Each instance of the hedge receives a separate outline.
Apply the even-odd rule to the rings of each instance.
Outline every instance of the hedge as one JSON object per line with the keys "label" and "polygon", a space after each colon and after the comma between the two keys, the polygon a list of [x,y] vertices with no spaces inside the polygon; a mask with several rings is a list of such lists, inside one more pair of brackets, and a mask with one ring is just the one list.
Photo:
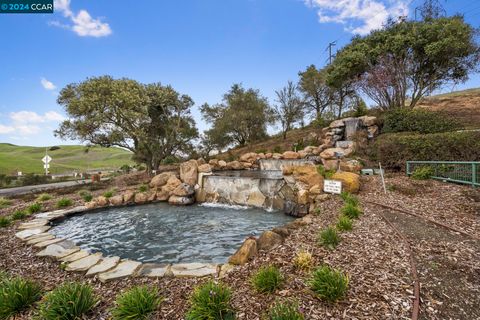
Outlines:
{"label": "hedge", "polygon": [[415,132],[425,134],[447,132],[463,129],[463,126],[457,120],[441,112],[436,112],[423,109],[412,109],[401,108],[389,111],[384,114],[384,123],[382,131],[384,133]]}
{"label": "hedge", "polygon": [[381,162],[385,168],[400,170],[404,170],[406,165],[406,161],[412,160],[423,161],[480,161],[480,131],[463,131],[461,132],[452,132],[429,134],[395,133],[387,134],[383,134],[379,136],[369,151],[369,155],[373,160]]}

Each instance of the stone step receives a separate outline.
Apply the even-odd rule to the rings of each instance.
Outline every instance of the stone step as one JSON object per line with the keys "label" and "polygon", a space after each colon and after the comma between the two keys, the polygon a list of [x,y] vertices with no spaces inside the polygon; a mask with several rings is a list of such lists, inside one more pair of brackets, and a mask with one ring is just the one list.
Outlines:
{"label": "stone step", "polygon": [[52,239],[47,240],[40,242],[36,242],[38,243],[34,244],[34,247],[39,248],[43,248],[48,246],[52,244],[54,244],[65,240],[61,238],[54,238]]}
{"label": "stone step", "polygon": [[22,239],[22,240],[34,235],[37,235],[43,233],[47,231],[52,227],[48,226],[42,226],[36,228],[28,229],[18,232],[14,235],[18,238]]}
{"label": "stone step", "polygon": [[92,276],[97,274],[106,272],[116,267],[120,260],[120,258],[116,256],[112,257],[107,257],[103,259],[97,264],[93,266],[87,271],[86,276]]}
{"label": "stone step", "polygon": [[138,272],[138,276],[152,277],[156,278],[165,277],[163,276],[168,275],[171,273],[170,269],[171,265],[169,264],[156,264],[150,263],[148,264],[144,264]]}
{"label": "stone step", "polygon": [[33,244],[49,240],[53,239],[56,237],[53,235],[48,233],[39,234],[43,236],[38,237],[31,238],[30,236],[27,240],[26,239],[28,245],[33,245]]}
{"label": "stone step", "polygon": [[20,224],[18,227],[18,229],[23,230],[27,229],[31,229],[41,227],[47,225],[49,222],[49,220],[43,219],[34,219],[34,220]]}
{"label": "stone step", "polygon": [[36,254],[38,256],[43,257],[41,256],[52,257],[58,259],[68,256],[80,250],[80,248],[76,246],[73,242],[67,240],[62,242],[61,242],[47,246],[46,248]]}
{"label": "stone step", "polygon": [[142,264],[140,262],[129,260],[123,260],[113,269],[109,271],[102,273],[99,274],[99,277],[100,281],[104,282],[112,280],[124,278],[132,275],[139,269]]}
{"label": "stone step", "polygon": [[170,270],[175,277],[200,277],[217,274],[217,269],[218,265],[214,264],[192,263],[185,263],[183,264],[175,264],[171,266]]}
{"label": "stone step", "polygon": [[89,254],[89,252],[84,250],[81,250],[67,256],[65,256],[59,259],[60,261],[68,263],[71,262],[73,262],[88,256]]}
{"label": "stone step", "polygon": [[95,253],[82,258],[75,261],[67,265],[66,270],[67,271],[80,272],[84,272],[88,270],[97,264],[102,258],[102,254],[100,253]]}

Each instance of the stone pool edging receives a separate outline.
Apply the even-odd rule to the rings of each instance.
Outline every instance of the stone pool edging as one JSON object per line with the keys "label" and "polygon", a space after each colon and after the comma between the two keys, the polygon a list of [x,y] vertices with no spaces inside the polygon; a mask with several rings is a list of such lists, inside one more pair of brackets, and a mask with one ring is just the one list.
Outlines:
{"label": "stone pool edging", "polygon": [[[82,273],[86,276],[97,276],[101,282],[130,277],[150,277],[154,278],[167,277],[196,277],[213,276],[221,278],[237,266],[247,263],[260,251],[268,251],[280,246],[293,230],[311,222],[311,217],[307,216],[293,221],[283,226],[274,228],[261,234],[258,239],[251,237],[247,238],[234,255],[229,258],[229,262],[225,264],[216,264],[195,262],[191,263],[165,264],[145,263],[113,256],[104,256],[98,252],[90,252],[82,249],[70,240],[57,237],[49,232],[52,223],[76,214],[92,213],[109,206],[89,208],[85,205],[72,208],[34,214],[34,219],[18,225],[15,236],[30,246],[40,249],[36,256],[49,258],[59,262],[64,271]],[[244,255],[246,245],[248,246],[247,255]],[[122,207],[130,205],[125,204],[117,207]],[[254,243],[254,250],[250,247]],[[235,256],[241,258],[236,260]]]}

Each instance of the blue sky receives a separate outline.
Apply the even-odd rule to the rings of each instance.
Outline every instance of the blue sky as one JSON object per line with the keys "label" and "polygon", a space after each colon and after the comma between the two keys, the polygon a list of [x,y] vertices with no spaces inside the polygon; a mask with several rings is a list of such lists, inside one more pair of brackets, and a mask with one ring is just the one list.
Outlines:
{"label": "blue sky", "polygon": [[[134,1],[91,0],[55,0],[55,14],[0,14],[0,28],[2,32],[0,84],[0,142],[39,146],[74,143],[55,139],[52,132],[65,115],[61,107],[56,104],[56,98],[60,89],[69,83],[82,81],[88,77],[108,74],[117,77],[128,77],[143,82],[159,82],[172,85],[179,92],[189,94],[197,104],[193,112],[200,130],[206,129],[197,108],[204,103],[217,103],[233,83],[241,82],[245,86],[259,89],[273,103],[275,90],[281,88],[289,80],[296,81],[298,72],[310,64],[325,65],[328,56],[325,48],[330,41],[337,41],[337,48],[344,46],[355,33],[363,34],[381,25],[388,16],[413,15],[421,0],[293,0],[201,0],[179,1],[140,0]],[[449,14],[457,12],[464,13],[467,21],[476,27],[480,25],[480,3],[476,0],[457,0],[442,3]],[[466,83],[455,88],[480,87],[480,77],[476,74]]]}

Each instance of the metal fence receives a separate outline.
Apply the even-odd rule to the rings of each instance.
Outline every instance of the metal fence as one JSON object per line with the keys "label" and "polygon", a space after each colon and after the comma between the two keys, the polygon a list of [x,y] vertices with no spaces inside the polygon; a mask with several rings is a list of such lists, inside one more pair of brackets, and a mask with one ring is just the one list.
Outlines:
{"label": "metal fence", "polygon": [[480,186],[480,162],[462,162],[440,161],[407,161],[406,174],[411,175],[417,168],[426,167],[430,167],[433,172],[432,178],[440,180],[472,185],[473,186]]}

